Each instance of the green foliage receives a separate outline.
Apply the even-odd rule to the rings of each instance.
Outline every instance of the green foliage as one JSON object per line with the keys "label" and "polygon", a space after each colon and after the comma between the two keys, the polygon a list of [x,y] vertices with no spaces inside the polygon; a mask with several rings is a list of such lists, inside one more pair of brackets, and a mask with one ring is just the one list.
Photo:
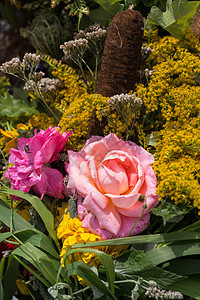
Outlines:
{"label": "green foliage", "polygon": [[167,0],[166,5],[166,10],[165,12],[161,11],[158,7],[154,6],[152,6],[150,13],[148,16],[149,20],[150,23],[158,25],[162,27],[172,35],[177,38],[182,38],[188,27],[200,3],[200,1],[193,1],[189,2],[186,0],[174,0],[172,3],[172,0]]}
{"label": "green foliage", "polygon": [[26,115],[38,114],[39,113],[34,106],[30,106],[25,103],[24,101],[17,99],[13,98],[13,96],[8,93],[3,94],[5,95],[0,95],[0,116],[2,117],[6,117],[11,118],[20,117]]}
{"label": "green foliage", "polygon": [[19,28],[19,22],[17,17],[16,12],[14,8],[8,0],[4,0],[0,2],[0,17],[6,19],[8,23],[12,25],[13,27],[18,28]]}
{"label": "green foliage", "polygon": [[165,226],[167,222],[175,222],[175,223],[181,220],[184,216],[184,215],[188,213],[188,209],[183,205],[176,205],[170,201],[171,202],[163,201],[159,206],[155,207],[152,211],[156,216],[160,216],[163,218],[163,222]]}
{"label": "green foliage", "polygon": [[68,199],[69,206],[67,210],[67,213],[68,211],[71,218],[76,218],[78,216],[77,205],[77,198],[71,197],[70,197],[69,201]]}
{"label": "green foliage", "polygon": [[87,248],[83,249],[74,249],[70,250],[67,252],[67,256],[68,256],[76,252],[91,252],[96,254],[104,268],[106,272],[108,283],[109,283],[109,287],[112,293],[114,293],[114,282],[115,276],[113,260],[111,256],[101,251],[94,249]]}
{"label": "green foliage", "polygon": [[116,14],[124,9],[124,4],[121,3],[120,0],[95,0],[100,6],[96,9],[91,10],[90,15],[90,19],[94,22],[100,23],[100,24],[104,25],[108,25],[112,19]]}
{"label": "green foliage", "polygon": [[65,273],[68,278],[72,275],[80,276],[80,277],[89,282],[94,286],[100,290],[104,295],[109,297],[109,299],[112,299],[117,300],[117,299],[106,286],[95,273],[91,270],[89,266],[88,266],[82,262],[76,262],[69,264],[68,267],[67,266]]}
{"label": "green foliage", "polygon": [[180,291],[184,294],[194,299],[200,300],[200,295],[199,282],[199,278],[195,280],[193,279],[188,278],[177,282],[171,285],[170,288],[175,290]]}
{"label": "green foliage", "polygon": [[58,16],[50,10],[46,10],[40,12],[33,20],[30,27],[22,28],[20,30],[22,36],[28,39],[35,49],[41,53],[50,55],[54,58],[60,59],[62,56],[62,50],[60,49],[60,45],[67,41],[71,38],[73,32],[73,28],[72,23],[70,19],[66,13],[61,13],[61,16]]}
{"label": "green foliage", "polygon": [[4,270],[0,282],[1,280],[1,286],[2,290],[1,291],[3,295],[2,300],[10,300],[12,297],[15,291],[16,285],[16,280],[18,272],[19,264],[16,259],[13,258],[15,257],[10,256],[6,259],[2,259],[1,264]]}
{"label": "green foliage", "polygon": [[126,280],[137,279],[139,275],[139,277],[148,281],[153,280],[158,283],[161,287],[166,288],[170,284],[180,279],[182,277],[172,273],[164,270],[155,266],[149,258],[145,255],[143,251],[133,249],[125,252],[120,256],[116,259],[114,261],[115,273],[116,279],[121,280]]}
{"label": "green foliage", "polygon": [[28,201],[34,208],[38,213],[43,221],[49,233],[59,248],[59,244],[54,228],[54,217],[52,213],[48,210],[40,199],[36,196],[20,191],[7,188],[8,189],[1,189],[0,192],[8,194],[22,198]]}

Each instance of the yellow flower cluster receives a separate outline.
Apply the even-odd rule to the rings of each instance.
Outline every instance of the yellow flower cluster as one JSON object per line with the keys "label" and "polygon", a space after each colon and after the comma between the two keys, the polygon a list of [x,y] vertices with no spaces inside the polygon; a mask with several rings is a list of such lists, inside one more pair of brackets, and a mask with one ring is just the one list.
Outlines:
{"label": "yellow flower cluster", "polygon": [[[58,238],[62,240],[63,246],[60,254],[61,258],[61,262],[62,262],[66,252],[66,249],[71,249],[72,245],[80,243],[86,243],[98,241],[102,240],[100,236],[91,232],[87,229],[82,227],[82,222],[77,218],[71,218],[68,212],[66,213],[67,209],[65,209],[65,213],[62,220],[59,225],[57,229],[57,234]],[[94,253],[84,252],[76,252],[74,256],[75,261],[82,261],[89,265],[93,265],[97,267],[101,263],[97,257]],[[120,246],[103,246],[101,247],[96,247],[94,248],[105,252],[108,254],[114,256],[118,255],[121,248]]]}
{"label": "yellow flower cluster", "polygon": [[70,137],[70,142],[73,146],[73,148],[79,148],[83,146],[85,142],[86,137],[90,118],[95,108],[97,114],[97,118],[101,121],[102,117],[101,111],[107,107],[107,98],[97,94],[89,94],[85,85],[80,79],[73,69],[66,65],[58,64],[52,72],[53,76],[61,80],[63,85],[62,90],[58,93],[56,98],[54,104],[57,109],[63,113],[59,125],[63,131],[67,131],[72,130],[74,134]]}
{"label": "yellow flower cluster", "polygon": [[11,127],[11,130],[5,131],[7,130],[0,129],[0,134],[1,134],[0,138],[0,142],[1,148],[3,152],[6,156],[9,155],[9,152],[11,148],[16,148],[17,146],[18,140],[20,136],[18,130],[22,130],[27,131],[29,128],[30,127],[24,124],[21,123],[17,125],[17,128]]}
{"label": "yellow flower cluster", "polygon": [[[63,245],[60,255],[63,259],[66,252],[66,248],[71,250],[71,246],[78,243],[85,243],[98,241],[102,240],[100,236],[92,233],[88,230],[87,229],[82,227],[82,222],[77,218],[70,218],[69,212],[68,214],[64,214],[62,222],[60,224],[57,229],[57,235],[59,239],[62,239]],[[85,253],[87,252],[79,253],[78,252],[74,254],[74,258],[77,262],[81,260],[87,264],[92,265],[96,265],[98,264],[98,260],[94,253]]]}
{"label": "yellow flower cluster", "polygon": [[186,49],[182,48],[176,44],[176,51],[172,50],[175,43],[173,43],[176,39],[173,37],[167,37],[159,42],[160,48],[155,48],[151,56],[151,60],[159,62],[153,67],[154,70],[149,83],[146,87],[143,84],[139,84],[136,89],[136,94],[141,97],[146,108],[146,112],[148,113],[159,110],[161,114],[160,118],[167,120],[174,118],[174,109],[178,119],[177,111],[180,111],[180,105],[182,105],[182,97],[184,107],[182,110],[186,110],[185,114],[191,114],[191,109],[195,108],[199,103],[198,98],[199,100],[200,87],[195,85],[194,77],[196,73],[200,73],[200,62],[199,57],[191,53]]}
{"label": "yellow flower cluster", "polygon": [[141,143],[146,147],[146,139],[145,135],[149,133],[154,133],[159,135],[155,156],[156,160],[153,166],[157,176],[158,182],[157,194],[160,194],[160,199],[169,198],[177,204],[182,203],[188,206],[195,207],[200,211],[200,187],[199,183],[200,173],[200,118],[198,117],[200,112],[200,88],[199,84],[195,82],[195,75],[200,73],[200,64],[199,55],[200,49],[199,40],[194,37],[189,29],[186,34],[185,39],[181,41],[171,36],[162,38],[149,44],[153,51],[147,60],[147,67],[154,70],[149,80],[148,85],[142,84],[138,84],[136,88],[136,95],[142,98],[145,109],[145,117],[142,121],[135,124]]}
{"label": "yellow flower cluster", "polygon": [[200,187],[199,183],[200,177],[200,120],[198,117],[190,120],[183,125],[182,123],[168,123],[160,133],[160,137],[155,155],[156,160],[153,166],[157,176],[158,184],[157,192],[160,196],[161,201],[164,197],[169,197],[177,204],[182,203],[188,206],[196,207],[200,212]]}
{"label": "yellow flower cluster", "polygon": [[49,126],[55,127],[55,125],[56,125],[53,117],[49,117],[48,115],[44,113],[41,113],[37,115],[32,115],[30,119],[29,118],[28,123],[30,127],[34,127],[45,130],[49,128]]}

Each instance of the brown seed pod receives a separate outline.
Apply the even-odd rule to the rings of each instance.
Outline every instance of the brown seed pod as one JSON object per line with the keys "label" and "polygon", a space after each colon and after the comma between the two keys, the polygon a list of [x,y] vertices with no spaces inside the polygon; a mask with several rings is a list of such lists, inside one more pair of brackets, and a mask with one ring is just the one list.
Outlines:
{"label": "brown seed pod", "polygon": [[143,31],[143,17],[138,11],[134,11],[130,9],[127,9],[117,14],[113,19],[108,29],[105,44],[101,68],[95,93],[110,97],[114,95],[128,92],[133,88],[136,81],[137,71],[139,68],[140,62],[142,41]]}
{"label": "brown seed pod", "polygon": [[[141,55],[141,51],[143,32],[143,16],[137,11],[135,11],[128,9],[117,14],[113,19],[107,31],[107,35],[104,50],[101,68],[95,93],[108,97],[110,97],[117,94],[126,93],[133,89],[137,76],[137,71],[139,70]],[[87,139],[93,135],[103,135],[103,130],[106,124],[106,118],[103,118],[101,122],[97,119],[95,111],[94,111],[90,119],[88,130]]]}

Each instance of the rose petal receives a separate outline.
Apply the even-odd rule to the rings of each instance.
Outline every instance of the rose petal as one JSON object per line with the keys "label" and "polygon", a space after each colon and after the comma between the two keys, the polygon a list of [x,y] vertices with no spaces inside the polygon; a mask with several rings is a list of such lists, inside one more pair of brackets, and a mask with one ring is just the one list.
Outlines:
{"label": "rose petal", "polygon": [[68,151],[68,156],[70,164],[68,166],[67,170],[69,175],[69,179],[67,187],[68,188],[77,190],[79,194],[85,197],[90,193],[95,193],[95,198],[94,200],[96,203],[101,209],[105,209],[108,204],[108,199],[100,192],[98,190],[92,183],[92,182],[87,179],[91,176],[88,173],[88,177],[84,175],[81,174],[80,165],[83,161],[83,160],[79,154],[72,151]]}
{"label": "rose petal", "polygon": [[96,201],[94,201],[92,193],[89,193],[84,200],[83,205],[85,207],[90,210],[94,213],[98,220],[99,224],[100,227],[107,230],[116,235],[119,231],[121,226],[121,219],[119,214],[113,205],[110,202],[109,204],[106,208],[102,209],[96,204]]}
{"label": "rose petal", "polygon": [[[144,202],[141,202],[137,201],[132,207],[126,208],[117,208],[119,213],[125,216],[134,217],[138,218],[139,217],[141,216],[143,210]],[[154,194],[152,195],[148,195],[146,204],[147,206],[147,207],[144,211],[143,215],[147,214],[148,212],[158,204],[158,196]]]}

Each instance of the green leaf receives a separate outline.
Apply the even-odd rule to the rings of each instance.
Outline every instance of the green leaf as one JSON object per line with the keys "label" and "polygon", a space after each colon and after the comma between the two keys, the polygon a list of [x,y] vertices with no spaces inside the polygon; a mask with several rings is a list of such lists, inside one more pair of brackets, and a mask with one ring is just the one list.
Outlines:
{"label": "green leaf", "polygon": [[56,278],[58,270],[60,266],[60,262],[53,257],[47,254],[43,251],[42,251],[28,242],[13,250],[13,254],[24,258],[28,261],[39,270],[52,286],[56,283]]}
{"label": "green leaf", "polygon": [[34,246],[35,246],[45,251],[57,259],[60,260],[60,256],[59,255],[55,249],[54,245],[50,239],[43,233],[37,230],[33,230],[25,229],[27,230],[22,230],[17,232],[13,232],[13,233],[18,239],[24,243],[26,243],[28,242]]}
{"label": "green leaf", "polygon": [[14,294],[14,293],[16,286],[16,280],[18,272],[19,264],[12,256],[9,256],[8,258],[8,262],[6,270],[3,277],[3,283],[2,281],[3,286],[4,294],[3,300],[10,300]]}
{"label": "green leaf", "polygon": [[159,25],[169,32],[172,35],[178,38],[181,38],[186,31],[200,3],[199,1],[193,1],[189,2],[186,0],[174,0],[172,4],[172,0],[167,0],[166,5],[166,11],[162,12],[158,7],[154,6],[151,9],[149,16],[149,21],[153,24]]}
{"label": "green leaf", "polygon": [[3,299],[3,296],[4,294],[2,282],[0,282],[0,299]]}
{"label": "green leaf", "polygon": [[32,106],[28,106],[24,101],[18,99],[14,99],[13,96],[8,93],[7,93],[3,95],[5,96],[0,95],[0,114],[1,116],[5,116],[10,118],[19,117],[25,115],[25,114],[28,115],[38,114],[39,113],[36,109],[36,108]]}
{"label": "green leaf", "polygon": [[195,299],[200,300],[200,296],[199,279],[198,281],[188,278],[180,281],[176,282],[173,284],[169,286],[169,289],[175,290],[180,292],[187,296],[192,297],[192,299]]}
{"label": "green leaf", "polygon": [[161,287],[166,288],[170,284],[176,281],[181,279],[183,277],[164,270],[155,266],[143,251],[137,250],[132,249],[123,253],[121,256],[117,257],[114,261],[114,265],[115,269],[116,279],[121,280],[125,280],[138,279],[136,278],[141,277],[147,281],[152,280],[156,281]]}
{"label": "green leaf", "polygon": [[175,259],[166,263],[166,266],[163,266],[165,269],[171,272],[182,275],[187,275],[200,274],[200,259],[184,258],[184,260],[182,259]]}
{"label": "green leaf", "polygon": [[47,209],[43,203],[38,197],[21,191],[10,189],[9,188],[5,189],[1,188],[3,189],[0,189],[0,192],[12,195],[17,196],[26,200],[33,206],[40,216],[44,223],[48,232],[55,242],[59,249],[59,243],[54,228],[54,217],[52,213]]}
{"label": "green leaf", "polygon": [[174,203],[165,201],[165,202],[159,204],[156,208],[152,209],[153,214],[157,216],[161,216],[163,218],[163,222],[165,226],[167,222],[179,222],[184,216],[184,215],[188,213],[188,209],[185,206],[181,205],[175,205]]}
{"label": "green leaf", "polygon": [[[114,16],[119,12],[123,10],[124,6],[124,5],[120,3],[119,4],[120,0],[95,0],[103,9],[106,13],[104,16],[105,19],[110,18],[107,20],[111,21]],[[101,10],[95,10],[92,14],[92,19],[90,15],[91,20],[95,18],[95,14],[98,19],[99,12],[102,19],[103,13],[103,11]],[[106,15],[107,13],[107,17]]]}
{"label": "green leaf", "polygon": [[94,249],[88,248],[84,248],[86,249],[74,249],[70,250],[67,252],[67,256],[71,255],[72,253],[79,252],[88,252],[96,254],[100,261],[104,267],[106,272],[108,283],[109,281],[109,287],[112,293],[114,293],[114,281],[115,277],[114,266],[112,257],[104,252]]}
{"label": "green leaf", "polygon": [[153,147],[157,146],[157,140],[159,135],[157,134],[156,134],[150,133],[152,134],[148,134],[146,137],[146,144],[149,146],[155,146]]}
{"label": "green leaf", "polygon": [[5,233],[0,233],[0,243],[4,241],[4,240],[9,238],[12,234],[11,232],[3,232]]}
{"label": "green leaf", "polygon": [[[168,233],[159,234],[145,235],[139,235],[131,237],[121,238],[114,239],[96,242],[92,242],[85,244],[77,244],[71,245],[72,249],[77,248],[95,247],[104,246],[120,245],[135,244],[139,244],[144,243],[142,244],[153,243],[164,243],[176,241],[185,241],[192,240],[199,241],[200,239],[200,232],[195,232],[187,230],[188,231],[179,231]],[[195,229],[197,229],[197,226],[195,226]],[[199,227],[199,222],[198,225]]]}
{"label": "green leaf", "polygon": [[107,26],[111,20],[112,18],[109,13],[107,13],[100,5],[97,9],[91,10],[89,17],[92,21],[92,22],[97,23],[99,23],[103,25],[103,26]]}
{"label": "green leaf", "polygon": [[106,286],[100,279],[90,268],[90,267],[85,264],[86,263],[81,262],[77,261],[79,262],[73,262],[69,264],[66,268],[66,275],[68,278],[72,275],[80,276],[82,278],[87,281],[101,291],[104,295],[109,297],[111,299],[117,300],[117,299]]}
{"label": "green leaf", "polygon": [[200,251],[200,243],[194,243],[196,242],[192,243],[187,243],[175,245],[159,247],[152,250],[146,253],[146,254],[151,261],[156,265],[158,265],[160,264],[179,257],[191,255],[199,255]]}
{"label": "green leaf", "polygon": [[77,198],[74,198],[72,197],[68,200],[69,206],[67,210],[67,213],[68,211],[71,218],[76,218],[78,216],[77,205]]}
{"label": "green leaf", "polygon": [[[14,211],[13,212],[13,224],[14,230],[32,229],[33,231],[34,227],[24,219],[18,214]],[[11,209],[5,202],[0,199],[0,221],[2,222],[9,227],[10,227]]]}

